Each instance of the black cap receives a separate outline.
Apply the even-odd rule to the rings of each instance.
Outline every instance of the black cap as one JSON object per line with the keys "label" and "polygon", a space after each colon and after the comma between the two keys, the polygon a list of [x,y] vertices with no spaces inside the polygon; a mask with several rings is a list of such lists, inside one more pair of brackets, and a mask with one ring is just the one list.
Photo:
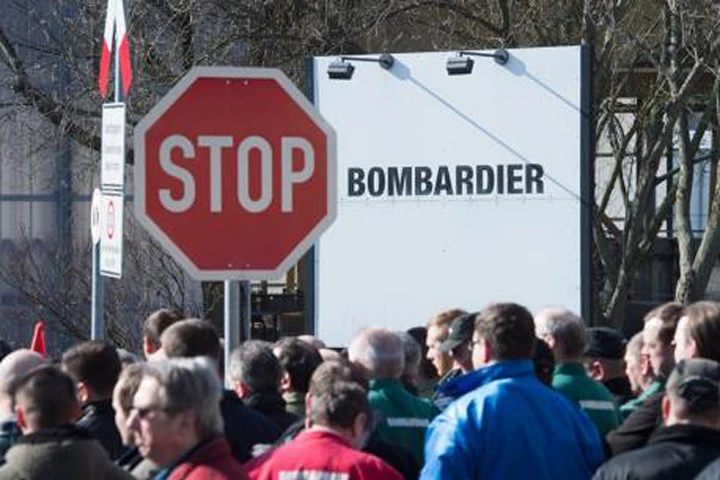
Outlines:
{"label": "black cap", "polygon": [[605,327],[594,327],[587,329],[587,343],[584,356],[588,357],[612,359],[620,359],[624,358],[626,342],[622,334],[617,330]]}
{"label": "black cap", "polygon": [[712,360],[702,358],[682,359],[676,366],[669,378],[667,384],[668,391],[682,398],[688,402],[691,410],[698,412],[708,408],[717,408],[720,401],[720,364]]}
{"label": "black cap", "polygon": [[441,352],[448,352],[467,342],[471,341],[473,335],[475,319],[478,313],[467,313],[469,314],[464,314],[454,319],[451,324],[448,332],[448,336],[438,348]]}

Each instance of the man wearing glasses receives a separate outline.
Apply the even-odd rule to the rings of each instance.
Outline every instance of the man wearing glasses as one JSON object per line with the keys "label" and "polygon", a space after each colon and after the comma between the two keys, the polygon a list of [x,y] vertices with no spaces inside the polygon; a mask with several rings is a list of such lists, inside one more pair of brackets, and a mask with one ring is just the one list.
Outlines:
{"label": "man wearing glasses", "polygon": [[594,425],[584,413],[566,397],[541,383],[536,377],[532,359],[535,342],[535,329],[532,315],[522,306],[511,303],[492,304],[476,315],[472,340],[472,361],[476,371],[455,379],[458,390],[465,393],[433,421],[428,430],[425,446],[426,463],[419,478],[426,480],[441,478],[484,479],[532,478],[538,480],[588,480],[604,459],[601,439]]}
{"label": "man wearing glasses", "polygon": [[211,478],[219,480],[247,479],[244,468],[233,458],[230,448],[223,434],[223,423],[220,411],[220,400],[222,388],[214,366],[209,359],[201,357],[187,359],[175,359],[147,364],[139,388],[133,399],[133,406],[128,419],[128,426],[135,436],[137,446],[142,455],[156,464],[161,470],[154,480],[195,480]]}

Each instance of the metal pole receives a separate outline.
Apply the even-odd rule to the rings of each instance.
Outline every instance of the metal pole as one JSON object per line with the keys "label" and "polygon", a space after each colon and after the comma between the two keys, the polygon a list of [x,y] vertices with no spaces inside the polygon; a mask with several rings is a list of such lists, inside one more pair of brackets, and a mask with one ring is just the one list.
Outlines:
{"label": "metal pole", "polygon": [[92,255],[92,284],[91,321],[91,340],[102,340],[104,337],[103,300],[103,288],[102,277],[100,274],[100,241],[93,246]]}
{"label": "metal pole", "polygon": [[[240,286],[238,282],[226,280],[224,284],[224,362],[226,372],[230,363],[230,357],[231,353],[240,343]],[[229,384],[225,378],[226,387],[230,388]]]}
{"label": "metal pole", "polygon": [[[100,340],[104,339],[104,289],[103,280],[100,273],[101,241],[93,246],[92,263],[92,276],[91,291],[92,295],[91,304],[91,340]],[[119,46],[113,41],[114,47],[114,102],[117,103],[121,101],[120,90],[120,69]]]}
{"label": "metal pole", "polygon": [[243,335],[243,339],[248,340],[252,339],[252,329],[251,306],[251,292],[252,286],[250,281],[241,281],[240,284],[241,293],[240,300],[240,324],[242,327]]}

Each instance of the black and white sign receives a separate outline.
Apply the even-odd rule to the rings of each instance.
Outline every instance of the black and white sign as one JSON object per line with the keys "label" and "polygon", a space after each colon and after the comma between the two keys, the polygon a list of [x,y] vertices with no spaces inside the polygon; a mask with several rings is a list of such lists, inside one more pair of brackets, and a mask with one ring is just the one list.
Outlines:
{"label": "black and white sign", "polygon": [[490,58],[474,57],[474,69],[467,75],[448,75],[445,62],[457,52],[397,54],[389,71],[372,62],[357,62],[351,79],[330,79],[326,70],[335,57],[313,59],[314,102],[335,129],[338,137],[338,213],[336,222],[318,242],[315,310],[316,334],[331,345],[344,345],[361,326],[380,325],[399,330],[425,324],[433,314],[455,307],[478,311],[490,302],[515,301],[535,310],[547,305],[561,305],[587,315],[589,287],[588,263],[590,190],[587,51],[580,47],[565,47],[509,50],[509,61],[502,66]]}

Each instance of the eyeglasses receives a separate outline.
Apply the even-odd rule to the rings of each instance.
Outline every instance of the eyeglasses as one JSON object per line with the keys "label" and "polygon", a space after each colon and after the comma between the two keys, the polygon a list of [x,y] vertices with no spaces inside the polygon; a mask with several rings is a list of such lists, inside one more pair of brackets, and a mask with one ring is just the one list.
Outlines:
{"label": "eyeglasses", "polygon": [[130,414],[136,412],[139,419],[144,420],[148,418],[152,412],[159,411],[167,411],[167,408],[157,405],[153,406],[143,407],[139,407],[133,406],[130,410]]}

